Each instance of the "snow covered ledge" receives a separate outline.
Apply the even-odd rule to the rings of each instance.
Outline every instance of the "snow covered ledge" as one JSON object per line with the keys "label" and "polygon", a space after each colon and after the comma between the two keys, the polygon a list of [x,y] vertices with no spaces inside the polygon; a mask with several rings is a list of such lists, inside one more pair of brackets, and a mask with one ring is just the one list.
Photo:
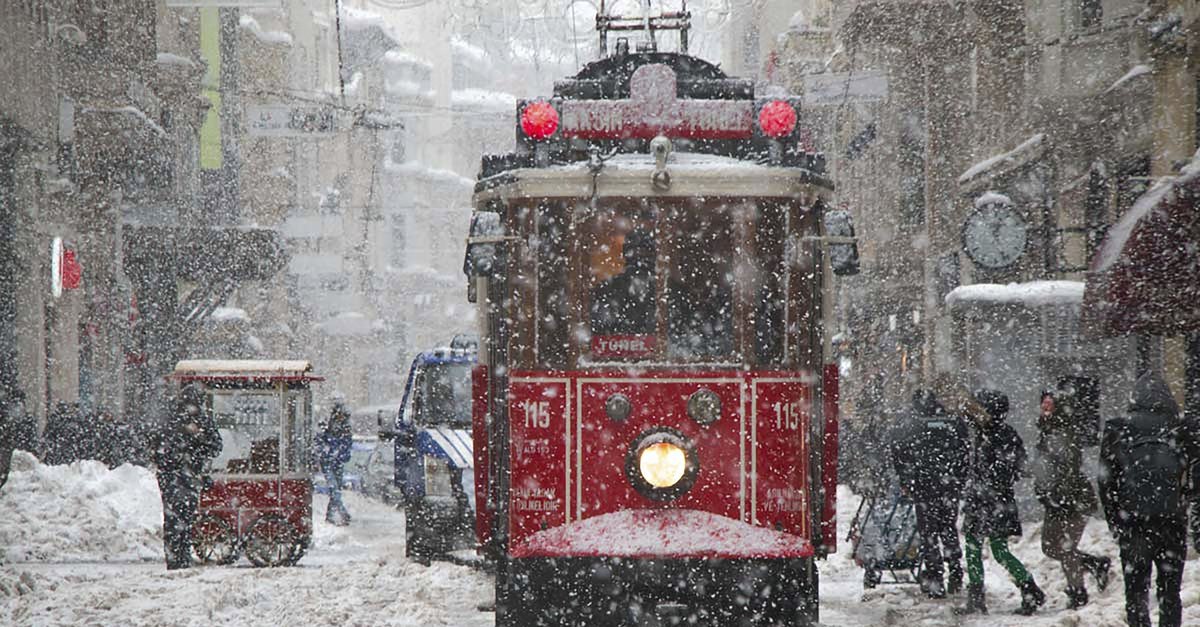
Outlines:
{"label": "snow covered ledge", "polygon": [[1028,307],[1052,305],[1081,305],[1085,283],[1076,281],[1059,281],[1036,281],[1003,285],[986,283],[961,286],[953,290],[946,296],[945,301],[948,308],[953,309],[957,306],[977,303],[986,304],[1022,304]]}
{"label": "snow covered ledge", "polygon": [[742,522],[712,513],[694,510],[668,509],[664,510],[628,510],[600,515],[535,533],[527,542],[514,546],[511,552],[514,557],[590,557],[665,558],[714,557],[730,559],[776,557],[800,558],[814,555],[813,545],[805,538]]}

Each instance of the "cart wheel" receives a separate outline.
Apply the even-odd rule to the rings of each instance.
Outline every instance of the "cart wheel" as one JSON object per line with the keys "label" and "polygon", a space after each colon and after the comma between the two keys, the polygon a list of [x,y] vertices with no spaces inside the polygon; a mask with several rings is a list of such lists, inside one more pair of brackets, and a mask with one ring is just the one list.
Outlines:
{"label": "cart wheel", "polygon": [[294,527],[280,515],[266,514],[258,518],[252,525],[247,533],[244,549],[246,557],[257,567],[275,567],[289,565],[299,558],[295,548],[300,539]]}
{"label": "cart wheel", "polygon": [[192,531],[192,548],[195,558],[199,563],[208,564],[228,565],[236,562],[239,556],[239,548],[236,535],[227,522],[214,514],[209,513],[201,516],[193,526]]}

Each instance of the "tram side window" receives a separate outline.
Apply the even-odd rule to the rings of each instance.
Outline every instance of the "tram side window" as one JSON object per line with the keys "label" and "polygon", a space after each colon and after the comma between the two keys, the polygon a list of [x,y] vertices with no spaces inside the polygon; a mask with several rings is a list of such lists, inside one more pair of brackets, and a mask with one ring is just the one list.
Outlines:
{"label": "tram side window", "polygon": [[758,208],[754,242],[757,264],[756,289],[757,295],[754,314],[754,352],[759,364],[781,365],[784,354],[786,280],[784,260],[784,243],[787,237],[787,224],[784,208],[777,204],[763,204]]}
{"label": "tram side window", "polygon": [[678,208],[673,216],[671,275],[668,282],[668,358],[688,360],[727,357],[733,352],[734,343],[733,322],[733,256],[735,240],[731,216],[727,207],[715,208]]}
{"label": "tram side window", "polygon": [[538,359],[541,366],[547,368],[566,368],[570,319],[567,298],[567,230],[569,226],[569,216],[567,208],[563,205],[542,204],[538,209],[537,222],[538,244],[538,299],[539,331]]}
{"label": "tram side window", "polygon": [[621,336],[654,334],[657,315],[656,270],[657,247],[650,221],[625,218],[619,215],[599,218],[594,226],[588,260],[591,277],[593,281],[590,294],[590,326],[595,347],[597,336]]}

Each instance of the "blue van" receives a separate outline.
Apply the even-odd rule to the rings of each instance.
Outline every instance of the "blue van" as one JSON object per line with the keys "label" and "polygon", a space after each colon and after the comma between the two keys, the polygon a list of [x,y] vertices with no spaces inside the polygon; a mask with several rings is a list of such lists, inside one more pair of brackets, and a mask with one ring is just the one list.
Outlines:
{"label": "blue van", "polygon": [[406,514],[406,540],[408,557],[420,562],[428,562],[431,557],[473,546],[475,507],[473,443],[471,433],[472,415],[471,372],[478,359],[474,341],[456,338],[452,346],[421,353],[415,358],[410,369],[395,426],[395,484],[403,496]]}

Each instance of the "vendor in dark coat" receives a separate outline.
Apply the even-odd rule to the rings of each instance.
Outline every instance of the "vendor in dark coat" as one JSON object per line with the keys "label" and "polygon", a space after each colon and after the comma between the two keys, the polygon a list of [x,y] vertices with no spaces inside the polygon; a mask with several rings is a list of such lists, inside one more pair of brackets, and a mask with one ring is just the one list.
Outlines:
{"label": "vendor in dark coat", "polygon": [[204,391],[196,386],[184,387],[156,438],[153,460],[157,468],[157,478],[161,494],[164,520],[163,536],[167,570],[189,567],[191,563],[191,532],[196,518],[205,467],[209,459],[218,456],[223,446],[213,416],[205,407]]}
{"label": "vendor in dark coat", "polygon": [[1005,422],[1009,406],[1008,397],[999,391],[985,389],[976,392],[975,398],[987,413],[973,424],[972,453],[963,511],[963,532],[966,538],[966,555],[968,582],[968,603],[963,613],[987,613],[984,590],[982,551],[983,540],[987,539],[994,559],[1006,569],[1014,583],[1022,590],[1022,613],[1030,613],[1036,609],[1036,584],[1025,566],[1008,549],[1008,537],[1021,537],[1022,531],[1013,487],[1022,470],[1026,456],[1024,445],[1016,430]]}

